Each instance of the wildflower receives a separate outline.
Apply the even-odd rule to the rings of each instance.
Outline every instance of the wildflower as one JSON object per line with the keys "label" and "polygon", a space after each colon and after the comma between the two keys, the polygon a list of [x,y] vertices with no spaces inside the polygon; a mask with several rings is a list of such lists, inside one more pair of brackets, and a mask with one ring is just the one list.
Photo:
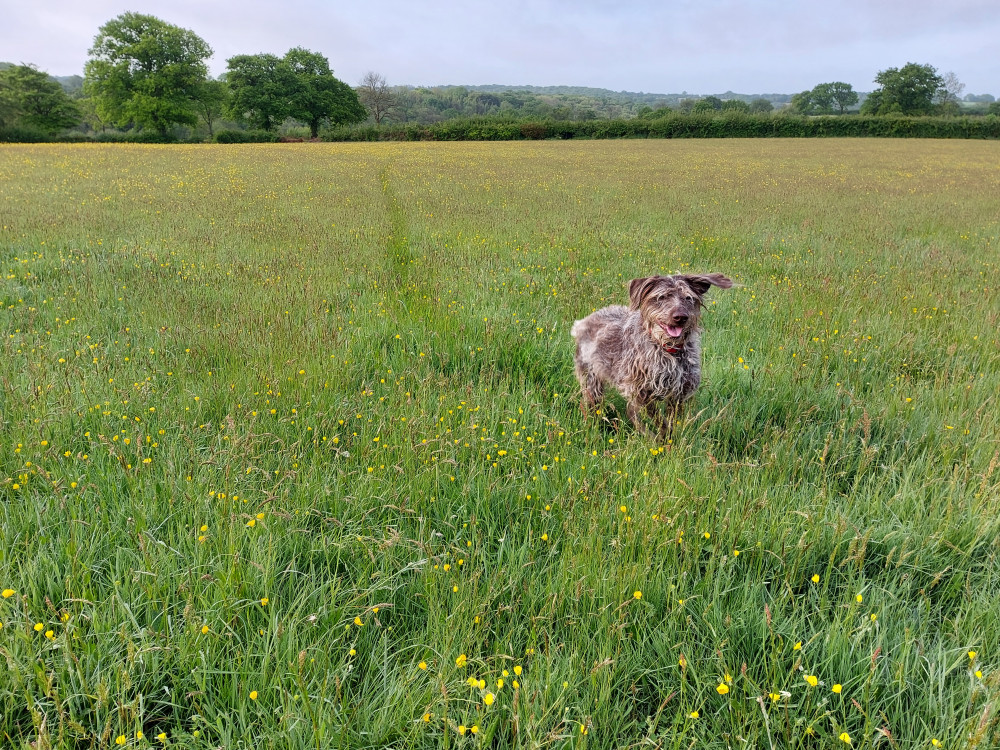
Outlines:
{"label": "wildflower", "polygon": [[983,677],[982,671],[980,670],[976,670],[974,674],[977,678],[981,680]]}
{"label": "wildflower", "polygon": [[793,650],[801,650],[802,646],[802,642],[800,641],[793,646]]}
{"label": "wildflower", "polygon": [[[977,655],[976,651],[971,650],[968,652],[968,656],[970,660],[970,661],[975,659]],[[3,596],[6,597],[9,595],[8,590],[3,592]]]}
{"label": "wildflower", "polygon": [[633,594],[633,598],[639,601],[642,597],[642,592],[638,590],[636,590]]}
{"label": "wildflower", "polygon": [[136,732],[136,739],[139,740],[143,739],[144,733],[140,730]]}
{"label": "wildflower", "polygon": [[422,718],[425,723],[429,723],[432,715],[429,713],[425,713]]}
{"label": "wildflower", "polygon": [[694,710],[689,713],[689,717],[693,719],[698,719],[700,715],[698,711]]}
{"label": "wildflower", "polygon": [[769,693],[769,697],[772,701],[773,702],[777,702],[780,698],[781,697],[779,693]]}
{"label": "wildflower", "polygon": [[359,627],[363,626],[363,622],[360,617],[356,616],[353,621],[355,625]]}
{"label": "wildflower", "polygon": [[260,603],[262,607],[266,607],[269,603],[269,599],[267,597],[263,597],[262,599],[261,597]]}
{"label": "wildflower", "polygon": [[513,670],[515,675],[520,676],[522,673],[522,668],[520,665],[516,665]]}
{"label": "wildflower", "polygon": [[932,738],[931,742],[932,746],[937,747],[941,747],[942,743],[937,739],[936,738]]}
{"label": "wildflower", "polygon": [[477,734],[479,730],[479,729],[478,725],[473,725],[470,730],[472,734]]}
{"label": "wildflower", "polygon": [[418,668],[422,670],[426,670],[428,667],[427,663],[425,661],[421,661],[418,665]]}
{"label": "wildflower", "polygon": [[44,628],[44,624],[42,623],[36,623],[34,626],[34,630],[37,632],[42,632]]}
{"label": "wildflower", "polygon": [[514,680],[512,684],[514,689],[519,689],[520,686],[517,680]]}
{"label": "wildflower", "polygon": [[167,739],[167,734],[164,732],[160,732],[156,737],[160,742],[165,743]]}
{"label": "wildflower", "polygon": [[495,696],[491,693],[487,693],[484,697],[484,703],[488,706],[492,705],[495,700]]}
{"label": "wildflower", "polygon": [[464,736],[467,730],[466,726],[460,724],[458,728],[458,730],[459,734]]}
{"label": "wildflower", "polygon": [[463,653],[458,656],[455,661],[457,667],[464,667],[467,662],[467,656]]}
{"label": "wildflower", "polygon": [[856,595],[855,599],[857,603],[862,603],[863,601],[863,597],[860,593]]}
{"label": "wildflower", "polygon": [[847,732],[843,732],[843,733],[839,735],[839,739],[844,742],[848,744],[851,744],[851,739],[848,733]]}
{"label": "wildflower", "polygon": [[356,655],[356,649],[352,648],[349,651],[349,655],[353,657],[354,656]]}
{"label": "wildflower", "polygon": [[724,683],[720,683],[716,688],[717,692],[721,695],[726,695],[731,689]]}
{"label": "wildflower", "polygon": [[498,679],[497,682],[497,688],[498,690],[503,688],[504,684],[504,680],[502,679]]}
{"label": "wildflower", "polygon": [[478,680],[475,676],[471,676],[465,681],[469,686],[473,688],[478,688]]}
{"label": "wildflower", "polygon": [[251,691],[249,695],[250,699],[252,700],[256,700],[258,696],[258,692],[256,691]]}
{"label": "wildflower", "polygon": [[127,740],[125,736],[124,735],[120,735],[116,738],[115,743],[120,746],[124,746],[126,744]]}
{"label": "wildflower", "polygon": [[839,694],[842,692],[842,685],[838,683],[839,684],[834,684],[832,687],[832,692]]}
{"label": "wildflower", "polygon": [[818,574],[814,574],[811,578],[811,580],[814,584],[818,584],[820,580],[820,576]]}
{"label": "wildflower", "polygon": [[47,630],[45,633],[45,637],[50,640],[54,640],[54,631],[52,630]]}
{"label": "wildflower", "polygon": [[805,675],[804,678],[807,683],[812,687],[816,687],[818,683],[818,678],[814,675]]}
{"label": "wildflower", "polygon": [[204,635],[208,633],[209,632],[209,628],[207,625],[203,625],[201,632]]}
{"label": "wildflower", "polygon": [[0,595],[4,598],[9,598],[15,594],[15,590],[11,589],[4,589]]}

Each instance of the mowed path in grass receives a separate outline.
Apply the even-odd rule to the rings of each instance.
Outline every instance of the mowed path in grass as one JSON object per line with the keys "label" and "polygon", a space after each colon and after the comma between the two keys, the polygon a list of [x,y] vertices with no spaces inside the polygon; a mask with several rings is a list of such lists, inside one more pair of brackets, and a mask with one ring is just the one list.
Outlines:
{"label": "mowed path in grass", "polygon": [[[12,746],[95,747],[621,747],[642,742],[664,747],[997,746],[1000,670],[998,266],[1000,262],[1000,143],[846,139],[217,146],[42,145],[0,147],[0,257],[3,327],[0,387],[0,737]],[[569,328],[576,318],[625,298],[632,277],[688,271],[723,271],[738,286],[710,293],[705,315],[705,382],[670,445],[580,415]]]}

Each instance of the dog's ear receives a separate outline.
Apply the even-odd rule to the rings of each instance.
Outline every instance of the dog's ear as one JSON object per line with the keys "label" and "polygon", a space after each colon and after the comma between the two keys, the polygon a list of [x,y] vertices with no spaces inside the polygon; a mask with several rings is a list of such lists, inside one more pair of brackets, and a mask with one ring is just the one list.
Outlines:
{"label": "dog's ear", "polygon": [[686,275],[678,277],[689,285],[694,292],[700,297],[704,295],[713,284],[723,289],[727,289],[733,287],[733,282],[721,273],[708,273],[710,274],[690,275]]}
{"label": "dog's ear", "polygon": [[645,298],[663,278],[659,276],[633,279],[629,285],[630,308],[637,311]]}

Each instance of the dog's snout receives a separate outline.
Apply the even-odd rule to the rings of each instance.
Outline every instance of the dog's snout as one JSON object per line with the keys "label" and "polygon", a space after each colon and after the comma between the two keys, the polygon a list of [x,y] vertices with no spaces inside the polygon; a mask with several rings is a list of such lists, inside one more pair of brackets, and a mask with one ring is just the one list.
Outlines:
{"label": "dog's snout", "polygon": [[683,325],[689,320],[689,316],[685,314],[675,314],[673,317],[673,322],[677,325]]}

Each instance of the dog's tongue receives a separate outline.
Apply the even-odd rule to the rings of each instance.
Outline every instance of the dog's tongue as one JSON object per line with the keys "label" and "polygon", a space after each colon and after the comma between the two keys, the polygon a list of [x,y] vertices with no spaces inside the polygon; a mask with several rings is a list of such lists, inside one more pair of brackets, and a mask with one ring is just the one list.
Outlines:
{"label": "dog's tongue", "polygon": [[680,326],[675,326],[669,325],[664,327],[666,331],[670,337],[675,338],[680,337],[684,329]]}

